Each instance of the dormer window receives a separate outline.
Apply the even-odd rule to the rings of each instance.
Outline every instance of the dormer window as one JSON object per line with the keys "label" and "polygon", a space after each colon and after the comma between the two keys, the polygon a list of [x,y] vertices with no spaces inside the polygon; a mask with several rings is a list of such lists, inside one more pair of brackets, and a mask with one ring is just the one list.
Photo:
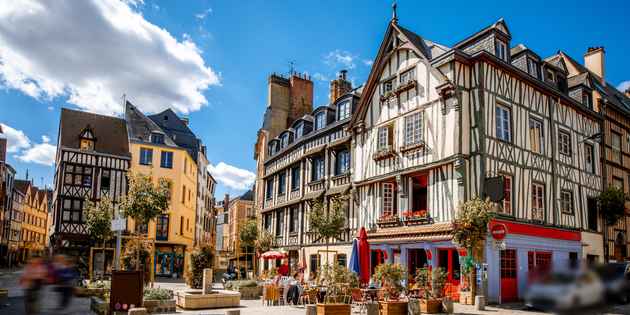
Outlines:
{"label": "dormer window", "polygon": [[281,148],[284,148],[288,146],[290,140],[289,135],[288,133],[284,133],[281,137]]}
{"label": "dormer window", "polygon": [[554,73],[551,69],[547,69],[545,73],[545,81],[550,82],[555,82],[555,78]]}
{"label": "dormer window", "polygon": [[80,135],[80,149],[86,151],[90,151],[94,150],[94,146],[95,138],[93,133],[91,129],[89,128],[85,128]]}
{"label": "dormer window", "polygon": [[582,91],[582,104],[587,107],[587,108],[592,109],[591,96],[589,92],[584,91],[583,93]]}
{"label": "dormer window", "polygon": [[302,122],[295,127],[295,130],[296,138],[299,138],[303,136],[304,134],[304,125]]}
{"label": "dormer window", "polygon": [[497,57],[502,60],[507,61],[507,47],[505,43],[503,41],[497,40],[495,45],[495,51],[496,57]]}
{"label": "dormer window", "polygon": [[538,70],[537,66],[536,61],[530,58],[527,58],[527,66],[528,72],[530,75],[534,77],[538,77]]}
{"label": "dormer window", "polygon": [[557,85],[558,89],[564,93],[567,93],[568,91],[568,83],[566,78],[562,75],[558,74],[556,79],[557,81]]}
{"label": "dormer window", "polygon": [[319,112],[315,117],[315,130],[318,130],[324,128],[326,125],[326,117],[325,112]]}
{"label": "dormer window", "polygon": [[338,116],[337,120],[339,121],[344,120],[350,117],[350,102],[348,101],[347,101],[340,103],[337,107],[337,112]]}
{"label": "dormer window", "polygon": [[151,143],[156,144],[164,144],[164,135],[159,133],[152,133],[151,136]]}

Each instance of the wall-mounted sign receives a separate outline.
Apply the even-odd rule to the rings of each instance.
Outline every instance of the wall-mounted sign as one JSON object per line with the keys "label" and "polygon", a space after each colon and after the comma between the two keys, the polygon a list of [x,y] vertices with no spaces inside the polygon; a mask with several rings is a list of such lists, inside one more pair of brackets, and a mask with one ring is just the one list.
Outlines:
{"label": "wall-mounted sign", "polygon": [[490,232],[492,236],[495,240],[502,240],[506,237],[507,233],[507,228],[504,224],[498,223],[494,223],[490,228]]}

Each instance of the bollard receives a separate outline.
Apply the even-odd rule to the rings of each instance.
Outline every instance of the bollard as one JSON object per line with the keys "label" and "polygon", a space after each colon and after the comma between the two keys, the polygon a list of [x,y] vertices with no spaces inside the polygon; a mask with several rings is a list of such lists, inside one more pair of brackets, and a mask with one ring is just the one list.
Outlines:
{"label": "bollard", "polygon": [[476,295],[478,296],[475,296],[475,310],[481,311],[485,310],[486,300],[485,301],[485,296],[480,295]]}
{"label": "bollard", "polygon": [[213,270],[210,268],[205,268],[203,269],[202,288],[202,294],[206,295],[211,293],[213,284]]}
{"label": "bollard", "polygon": [[317,311],[316,305],[312,304],[305,305],[306,313],[305,315],[316,315]]}

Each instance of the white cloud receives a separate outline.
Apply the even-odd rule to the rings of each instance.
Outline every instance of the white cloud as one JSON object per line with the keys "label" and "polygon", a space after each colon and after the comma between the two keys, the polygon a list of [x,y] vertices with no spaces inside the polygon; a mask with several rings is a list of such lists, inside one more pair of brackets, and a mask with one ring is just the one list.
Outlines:
{"label": "white cloud", "polygon": [[42,142],[34,144],[33,146],[23,151],[22,154],[17,156],[18,159],[24,162],[40,164],[48,166],[52,166],[55,162],[56,146],[50,144],[50,138],[44,134],[42,137]]}
{"label": "white cloud", "polygon": [[335,68],[339,66],[343,66],[347,69],[352,69],[356,67],[354,62],[357,57],[346,51],[341,50],[337,49],[330,52],[324,57],[324,63],[330,66]]}
{"label": "white cloud", "polygon": [[365,66],[369,66],[368,67],[373,65],[373,60],[369,59],[366,59],[362,60],[362,61]]}
{"label": "white cloud", "polygon": [[53,106],[49,106],[46,108],[50,111],[53,111],[54,109],[54,107]]}
{"label": "white cloud", "polygon": [[25,134],[22,130],[17,130],[9,126],[4,124],[0,124],[5,135],[7,139],[7,152],[15,153],[23,149],[29,148],[31,144],[30,145],[30,140]]}
{"label": "white cloud", "polygon": [[195,14],[195,17],[200,20],[204,20],[209,14],[213,12],[212,9],[213,8],[209,8],[198,14]]}
{"label": "white cloud", "polygon": [[254,182],[256,177],[254,173],[245,169],[241,169],[223,162],[219,162],[216,166],[212,165],[213,164],[208,165],[208,170],[215,179],[226,186],[238,190],[245,190],[249,188]]}
{"label": "white cloud", "polygon": [[325,81],[329,81],[328,77],[325,75],[318,72],[312,75],[312,77],[314,80]]}
{"label": "white cloud", "polygon": [[626,89],[630,88],[630,80],[626,81],[624,81],[620,83],[617,87],[618,90],[622,92],[625,92]]}
{"label": "white cloud", "polygon": [[144,111],[155,112],[170,107],[182,113],[187,113],[198,110],[209,102],[203,94],[211,85],[220,85],[219,74],[205,64],[200,50],[190,38],[179,41],[166,30],[147,21],[137,10],[144,2],[140,0],[128,0],[124,2],[113,0],[65,1],[24,0],[3,2],[0,8],[0,87],[16,89],[39,100],[49,100],[56,97],[68,97],[67,101],[84,110],[107,114],[122,113],[121,98],[124,94]]}

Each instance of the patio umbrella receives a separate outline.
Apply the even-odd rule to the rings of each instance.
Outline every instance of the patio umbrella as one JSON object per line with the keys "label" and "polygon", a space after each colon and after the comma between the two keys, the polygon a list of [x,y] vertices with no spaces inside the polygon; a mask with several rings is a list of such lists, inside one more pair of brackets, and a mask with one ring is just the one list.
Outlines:
{"label": "patio umbrella", "polygon": [[364,227],[362,227],[359,232],[358,243],[359,262],[360,268],[359,276],[361,283],[365,284],[369,282],[370,274],[370,251],[369,244],[367,240],[367,234]]}
{"label": "patio umbrella", "polygon": [[356,238],[354,238],[352,244],[352,249],[351,256],[349,264],[349,269],[353,272],[357,274],[359,274],[360,270],[359,256],[358,249],[358,242]]}
{"label": "patio umbrella", "polygon": [[287,257],[287,253],[276,251],[267,251],[261,255],[262,258],[266,260],[275,259],[280,259],[285,258]]}

